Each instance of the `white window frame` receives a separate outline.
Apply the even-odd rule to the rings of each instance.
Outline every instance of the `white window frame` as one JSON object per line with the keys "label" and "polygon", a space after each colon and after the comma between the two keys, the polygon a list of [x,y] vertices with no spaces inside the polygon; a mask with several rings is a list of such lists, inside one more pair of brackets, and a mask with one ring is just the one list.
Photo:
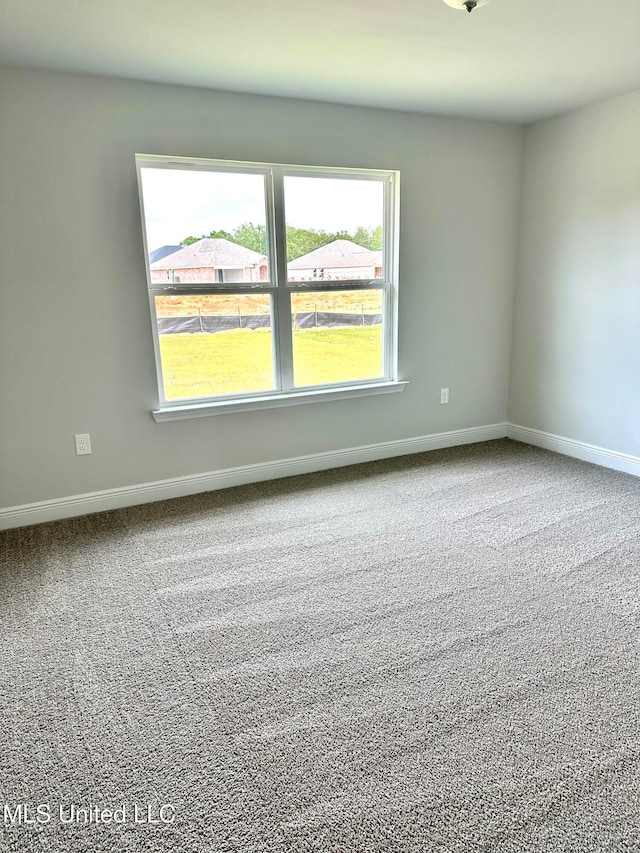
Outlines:
{"label": "white window frame", "polygon": [[[135,154],[142,221],[142,228],[158,387],[158,408],[151,413],[159,421],[314,402],[403,390],[407,383],[398,380],[397,343],[399,176],[397,171],[290,165],[139,154]],[[143,168],[222,171],[263,175],[265,182],[266,226],[269,279],[265,282],[187,284],[167,282],[152,282],[149,259],[141,172]],[[155,303],[155,296],[232,294],[241,295],[248,293],[270,295],[271,310],[272,355],[275,387],[267,391],[175,400],[165,400],[158,326]],[[352,180],[380,181],[384,188],[384,207],[382,263],[383,277],[369,281],[354,279],[328,281],[288,282],[286,253],[286,222],[284,206],[284,177],[301,177],[346,178]],[[379,378],[301,387],[293,384],[291,293],[311,293],[342,290],[352,291],[372,289],[382,290],[383,375]]]}

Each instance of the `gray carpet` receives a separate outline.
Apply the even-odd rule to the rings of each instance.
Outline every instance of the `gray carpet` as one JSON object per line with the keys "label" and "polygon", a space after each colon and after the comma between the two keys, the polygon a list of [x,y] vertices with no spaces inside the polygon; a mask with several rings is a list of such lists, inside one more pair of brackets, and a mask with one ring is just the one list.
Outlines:
{"label": "gray carpet", "polygon": [[[640,480],[505,440],[364,465],[2,533],[0,793],[12,810],[0,830],[0,851],[35,851],[171,851],[175,853],[437,852],[475,853],[640,851],[640,713],[639,668]],[[124,823],[62,823],[72,807],[113,808]],[[18,803],[43,807],[50,821],[22,825],[14,819]],[[156,821],[163,803],[165,824],[135,823],[148,814]]]}

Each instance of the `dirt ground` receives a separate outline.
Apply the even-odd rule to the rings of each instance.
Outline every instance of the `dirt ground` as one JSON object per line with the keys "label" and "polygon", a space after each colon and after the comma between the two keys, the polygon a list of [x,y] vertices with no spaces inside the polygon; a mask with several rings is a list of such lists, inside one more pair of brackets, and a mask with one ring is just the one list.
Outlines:
{"label": "dirt ground", "polygon": [[[197,315],[199,311],[204,315],[228,315],[238,313],[239,308],[242,315],[269,313],[270,296],[262,294],[249,294],[240,296],[231,294],[192,296],[177,295],[156,297],[156,309],[158,317],[187,316]],[[382,309],[382,291],[378,290],[371,291],[299,294],[292,294],[292,307],[294,311],[334,311],[380,313]]]}

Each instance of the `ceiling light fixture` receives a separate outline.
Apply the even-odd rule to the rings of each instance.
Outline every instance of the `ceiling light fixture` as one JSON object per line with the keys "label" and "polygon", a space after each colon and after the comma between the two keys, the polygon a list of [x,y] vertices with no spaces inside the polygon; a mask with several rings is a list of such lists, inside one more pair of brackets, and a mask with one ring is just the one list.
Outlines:
{"label": "ceiling light fixture", "polygon": [[465,10],[470,13],[476,8],[486,5],[490,0],[443,0],[447,5],[455,9],[461,10]]}

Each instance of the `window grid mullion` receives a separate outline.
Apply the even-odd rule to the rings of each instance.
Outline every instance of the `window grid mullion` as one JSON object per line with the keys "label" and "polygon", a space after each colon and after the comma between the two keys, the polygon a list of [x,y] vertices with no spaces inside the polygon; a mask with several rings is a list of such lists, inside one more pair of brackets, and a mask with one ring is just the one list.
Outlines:
{"label": "window grid mullion", "polygon": [[279,387],[284,391],[291,391],[294,387],[292,338],[291,323],[291,299],[287,289],[287,281],[286,230],[284,204],[284,183],[282,170],[276,168],[272,169],[273,180],[272,184],[273,198],[272,210],[273,214],[273,250],[275,254],[276,290],[273,297],[275,304],[274,308],[277,363],[277,369],[279,373]]}

